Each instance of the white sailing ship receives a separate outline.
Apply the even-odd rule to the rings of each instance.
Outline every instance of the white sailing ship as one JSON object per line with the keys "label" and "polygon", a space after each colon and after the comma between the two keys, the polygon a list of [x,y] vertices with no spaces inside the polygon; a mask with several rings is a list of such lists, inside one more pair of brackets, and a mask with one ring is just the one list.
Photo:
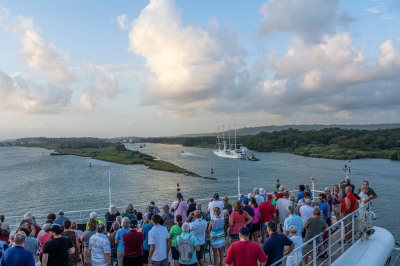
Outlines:
{"label": "white sailing ship", "polygon": [[222,134],[222,138],[219,131],[219,126],[218,128],[217,141],[218,149],[213,150],[213,153],[217,156],[225,158],[236,159],[247,159],[247,155],[246,154],[245,149],[237,148],[238,147],[236,134],[236,125],[235,127],[233,140],[234,138],[234,143],[231,143],[231,139],[232,139],[230,135],[231,131],[229,127],[228,132],[228,136],[226,141],[225,136],[225,132],[223,128]]}

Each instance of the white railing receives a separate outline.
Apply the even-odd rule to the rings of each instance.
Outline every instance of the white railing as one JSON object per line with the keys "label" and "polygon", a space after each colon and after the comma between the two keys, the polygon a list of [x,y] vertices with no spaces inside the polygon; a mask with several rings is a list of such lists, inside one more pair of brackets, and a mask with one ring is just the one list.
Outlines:
{"label": "white railing", "polygon": [[[311,265],[315,266],[320,265],[330,265],[334,259],[345,252],[345,243],[346,235],[350,240],[350,246],[359,238],[364,238],[368,239],[368,232],[372,227],[372,222],[375,218],[375,214],[371,210],[371,204],[369,203],[365,204],[351,214],[349,214],[333,224],[327,229],[328,237],[322,241],[318,241],[324,235],[321,233],[304,243],[301,247],[296,248],[291,252],[297,252],[295,251],[303,252],[303,249],[308,245],[312,245],[312,249],[306,253],[302,255],[303,265]],[[287,255],[280,260],[272,265],[280,265],[289,256]],[[347,226],[351,227],[347,233],[345,229],[346,227],[345,220],[347,220],[350,219],[350,222]],[[323,258],[318,258],[326,252],[327,256]]]}

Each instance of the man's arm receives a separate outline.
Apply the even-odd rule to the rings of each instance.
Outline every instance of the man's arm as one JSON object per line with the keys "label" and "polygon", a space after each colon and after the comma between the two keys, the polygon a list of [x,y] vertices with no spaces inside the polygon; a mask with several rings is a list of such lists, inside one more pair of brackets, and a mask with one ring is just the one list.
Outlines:
{"label": "man's arm", "polygon": [[148,260],[149,264],[153,264],[151,263],[153,262],[151,258],[154,252],[155,248],[154,244],[150,244],[149,255]]}
{"label": "man's arm", "polygon": [[170,252],[171,244],[171,238],[167,238],[167,258],[169,253]]}
{"label": "man's arm", "polygon": [[351,205],[351,202],[349,198],[347,196],[345,199],[345,212],[348,213],[349,213]]}
{"label": "man's arm", "polygon": [[43,253],[42,260],[42,266],[47,266],[48,260],[48,253]]}
{"label": "man's arm", "polygon": [[105,253],[105,258],[108,264],[111,265],[112,265],[111,257],[110,253]]}
{"label": "man's arm", "polygon": [[294,249],[295,245],[293,242],[289,247],[288,245],[288,249],[283,253],[284,256],[290,254]]}

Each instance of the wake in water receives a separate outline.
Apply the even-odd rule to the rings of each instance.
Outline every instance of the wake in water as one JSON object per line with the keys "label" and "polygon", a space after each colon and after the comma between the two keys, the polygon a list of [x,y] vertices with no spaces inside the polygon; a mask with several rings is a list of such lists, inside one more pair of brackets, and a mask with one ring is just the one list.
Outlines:
{"label": "wake in water", "polygon": [[192,153],[186,152],[180,152],[179,155],[183,157],[190,156],[200,157],[204,157],[205,156],[197,155]]}

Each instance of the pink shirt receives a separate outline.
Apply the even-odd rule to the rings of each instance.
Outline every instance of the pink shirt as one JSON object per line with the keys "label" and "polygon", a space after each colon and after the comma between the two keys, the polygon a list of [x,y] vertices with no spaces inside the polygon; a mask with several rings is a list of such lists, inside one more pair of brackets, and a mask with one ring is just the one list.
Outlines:
{"label": "pink shirt", "polygon": [[41,247],[40,249],[40,253],[43,253],[45,243],[49,241],[50,239],[51,241],[51,234],[49,233],[44,233],[46,234],[42,234],[40,237],[39,242]]}
{"label": "pink shirt", "polygon": [[174,210],[174,220],[176,223],[176,217],[178,214],[182,216],[182,222],[185,222],[187,218],[187,211],[189,207],[189,205],[183,200],[180,201],[176,200],[172,203],[171,209],[172,207]]}
{"label": "pink shirt", "polygon": [[256,207],[252,205],[251,208],[253,209],[254,215],[252,222],[252,224],[256,224],[259,223],[259,217],[258,219],[259,215],[259,211],[258,207]]}
{"label": "pink shirt", "polygon": [[245,222],[245,219],[247,215],[247,212],[245,211],[244,210],[242,214],[239,214],[239,211],[233,211],[230,216],[230,219],[233,219],[233,224],[234,225],[230,226],[230,234],[239,234],[239,228],[244,226]]}

